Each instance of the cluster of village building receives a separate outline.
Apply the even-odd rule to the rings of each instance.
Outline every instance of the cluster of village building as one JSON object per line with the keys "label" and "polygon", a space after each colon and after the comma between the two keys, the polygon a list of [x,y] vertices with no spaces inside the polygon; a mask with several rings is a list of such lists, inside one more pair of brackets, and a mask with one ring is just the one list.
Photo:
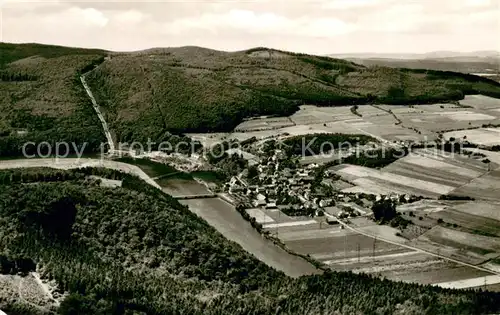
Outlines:
{"label": "cluster of village building", "polygon": [[[257,163],[253,165],[257,171],[254,177],[249,178],[249,171],[246,170],[237,176],[233,176],[224,186],[223,190],[229,193],[233,199],[249,208],[282,209],[307,209],[314,213],[321,212],[324,208],[331,207],[337,204],[342,208],[347,208],[339,205],[349,204],[359,214],[363,214],[373,202],[384,198],[406,202],[410,202],[411,196],[402,196],[395,194],[388,196],[371,196],[371,202],[355,193],[327,192],[315,190],[312,184],[320,166],[316,164],[301,165],[295,162],[294,167],[282,167],[289,164],[289,157],[277,148],[271,156],[263,156],[259,158]],[[335,176],[332,170],[323,170],[325,179]],[[355,206],[356,201],[363,206]]]}
{"label": "cluster of village building", "polygon": [[[311,184],[314,179],[313,172],[319,165],[312,164],[303,168],[297,168],[279,167],[287,157],[281,150],[275,150],[274,154],[270,157],[262,157],[255,166],[258,173],[254,178],[248,178],[248,170],[237,176],[233,176],[229,182],[225,185],[224,189],[232,195],[237,196],[240,201],[245,201],[250,206],[256,207],[275,208],[286,206],[292,206],[308,208],[315,208],[319,206],[327,206],[334,200],[324,199],[319,202],[319,198],[314,196]],[[295,204],[289,204],[292,200],[298,202]]]}

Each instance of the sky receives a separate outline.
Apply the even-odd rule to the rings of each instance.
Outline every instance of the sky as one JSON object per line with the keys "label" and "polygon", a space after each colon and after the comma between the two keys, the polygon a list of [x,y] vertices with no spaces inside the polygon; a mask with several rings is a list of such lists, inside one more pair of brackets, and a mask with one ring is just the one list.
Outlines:
{"label": "sky", "polygon": [[421,53],[433,51],[457,51],[500,50],[500,0],[260,0],[234,1],[186,0],[127,1],[110,0],[94,1],[53,0],[0,0],[0,40],[6,42],[35,42],[70,46],[102,48],[117,51],[140,50],[155,47],[171,47],[192,45],[230,51],[247,49],[253,47],[265,47],[316,54],[370,53]]}

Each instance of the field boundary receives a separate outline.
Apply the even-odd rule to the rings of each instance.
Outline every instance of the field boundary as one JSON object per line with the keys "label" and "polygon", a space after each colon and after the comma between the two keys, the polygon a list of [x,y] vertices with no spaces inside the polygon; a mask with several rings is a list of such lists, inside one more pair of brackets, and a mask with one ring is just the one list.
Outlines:
{"label": "field boundary", "polygon": [[273,243],[285,251],[289,254],[299,257],[305,260],[319,270],[326,272],[332,271],[333,270],[323,263],[313,258],[309,255],[300,254],[291,249],[284,243],[278,238],[274,236],[268,231],[263,231],[263,225],[255,221],[246,211],[243,207],[229,203],[226,199],[222,198],[220,199],[234,206],[236,210],[245,220],[249,222],[254,229],[260,234]]}
{"label": "field boundary", "polygon": [[358,230],[351,226],[341,220],[338,220],[340,224],[354,232],[382,241],[395,245],[403,247],[412,250],[423,253],[449,261],[455,263],[472,268],[485,272],[495,275],[500,275],[500,272],[498,272],[478,266],[464,262],[448,257],[423,249],[405,244],[398,243],[387,239],[383,237],[374,235],[363,231]]}
{"label": "field boundary", "polygon": [[453,191],[454,192],[471,184],[475,181],[479,179],[492,173],[496,169],[487,171],[478,177],[474,178],[473,178],[466,183],[462,185],[457,187],[448,193],[447,195],[453,195]]}

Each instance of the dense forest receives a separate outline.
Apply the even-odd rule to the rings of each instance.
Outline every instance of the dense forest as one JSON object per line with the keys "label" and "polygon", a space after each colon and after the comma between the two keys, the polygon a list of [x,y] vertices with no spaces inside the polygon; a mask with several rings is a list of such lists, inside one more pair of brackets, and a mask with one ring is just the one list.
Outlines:
{"label": "dense forest", "polygon": [[22,59],[35,56],[48,59],[66,56],[85,55],[105,55],[107,52],[103,50],[97,49],[78,48],[61,46],[40,44],[33,43],[25,44],[0,43],[0,68],[4,67],[8,64]]}
{"label": "dense forest", "polygon": [[[340,272],[327,272],[323,274],[292,279],[262,263],[225,238],[206,223],[172,198],[132,176],[110,170],[88,168],[79,170],[65,171],[46,169],[25,169],[0,172],[0,269],[2,273],[28,272],[36,268],[43,278],[56,280],[60,290],[68,293],[59,307],[58,314],[473,314],[500,312],[500,294],[487,292],[449,290],[426,286],[393,282],[362,275]],[[0,308],[8,313],[21,314],[40,314],[40,310],[24,303],[20,298],[0,298]],[[123,180],[123,188],[104,188],[87,175],[93,175]]]}
{"label": "dense forest", "polygon": [[476,93],[500,97],[500,84],[494,81],[458,73],[433,71],[427,72],[379,67],[368,68],[345,60],[287,52],[264,48],[258,48],[231,53],[196,47],[181,47],[149,50],[142,52],[114,55],[89,75],[89,82],[99,102],[109,115],[113,129],[117,130],[118,138],[128,139],[139,135],[146,125],[142,126],[144,121],[149,121],[157,128],[178,132],[230,131],[246,117],[265,115],[287,116],[296,111],[299,105],[306,104],[329,106],[381,103],[392,104],[422,104],[462,100],[465,94]]}
{"label": "dense forest", "polygon": [[133,53],[116,53],[107,51],[32,44],[0,44],[0,156],[21,156],[23,143],[35,142],[27,148],[30,155],[43,140],[52,145],[59,141],[75,142],[76,148],[72,152],[83,149],[86,153],[99,151],[101,142],[105,140],[100,123],[79,80],[79,75],[90,70],[87,81],[110,127],[113,139],[118,142],[178,142],[187,139],[182,133],[197,132],[230,131],[246,118],[263,115],[287,116],[295,112],[303,104],[314,104],[320,106],[333,106],[350,105],[354,113],[357,104],[385,103],[390,104],[410,104],[457,101],[467,94],[482,94],[500,98],[500,83],[484,78],[452,72],[399,69],[383,67],[367,67],[344,60],[261,48],[231,53],[196,47],[156,49]]}
{"label": "dense forest", "polygon": [[[319,134],[312,134],[287,138],[279,148],[284,150],[288,157],[297,156],[312,156],[322,154],[333,154],[333,150],[337,151],[338,159],[326,164],[327,167],[343,163],[364,166],[372,168],[380,168],[388,165],[397,160],[406,156],[409,152],[407,148],[386,147],[376,148],[369,147],[370,143],[378,143],[378,139],[362,134],[336,134],[323,133]],[[264,149],[272,152],[278,145],[276,141],[271,140],[266,142]],[[346,151],[351,150],[350,154],[343,158],[338,149]],[[321,178],[321,171],[318,176]],[[365,147],[360,147],[364,145],[368,145]]]}
{"label": "dense forest", "polygon": [[386,166],[394,162],[399,159],[404,157],[408,155],[409,151],[407,148],[380,148],[353,154],[343,159],[342,163],[357,165],[363,166],[371,168],[381,168]]}
{"label": "dense forest", "polygon": [[102,52],[92,50],[74,49],[32,44],[24,45],[0,44],[0,80],[0,157],[40,154],[44,155],[55,154],[55,145],[59,142],[69,143],[69,152],[64,148],[61,154],[81,152],[86,153],[97,152],[101,150],[101,144],[105,139],[101,126],[88,97],[79,79],[79,74],[100,63],[104,60]]}

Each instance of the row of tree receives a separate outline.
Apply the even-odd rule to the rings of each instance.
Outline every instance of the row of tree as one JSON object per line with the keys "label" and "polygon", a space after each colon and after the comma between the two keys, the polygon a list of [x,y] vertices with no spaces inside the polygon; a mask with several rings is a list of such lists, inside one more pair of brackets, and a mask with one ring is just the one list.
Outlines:
{"label": "row of tree", "polygon": [[19,72],[6,71],[2,71],[1,73],[0,71],[0,81],[9,82],[35,81],[38,80],[38,77],[32,74]]}

